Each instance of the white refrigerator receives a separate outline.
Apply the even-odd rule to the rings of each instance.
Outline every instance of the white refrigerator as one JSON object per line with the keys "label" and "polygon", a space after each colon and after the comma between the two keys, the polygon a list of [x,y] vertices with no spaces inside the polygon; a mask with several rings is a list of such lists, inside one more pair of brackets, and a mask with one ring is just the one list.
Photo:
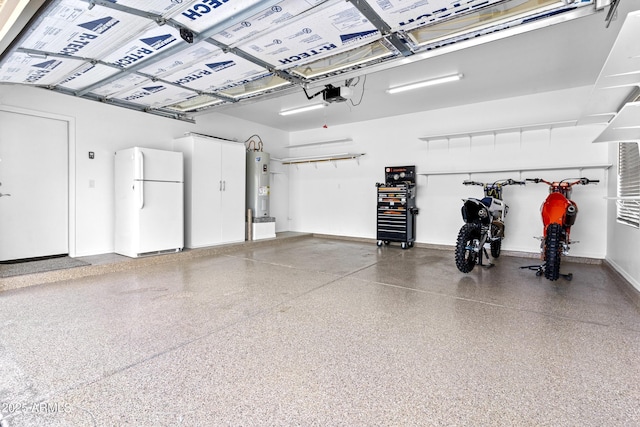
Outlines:
{"label": "white refrigerator", "polygon": [[126,256],[133,257],[168,252],[179,252],[184,246],[184,200],[183,179],[184,175],[183,154],[180,152],[135,147],[118,151],[115,155],[115,252]]}

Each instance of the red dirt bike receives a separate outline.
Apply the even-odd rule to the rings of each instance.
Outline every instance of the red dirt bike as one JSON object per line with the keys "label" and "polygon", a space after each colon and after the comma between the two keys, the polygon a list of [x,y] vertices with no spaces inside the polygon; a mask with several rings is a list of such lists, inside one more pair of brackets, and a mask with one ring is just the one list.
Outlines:
{"label": "red dirt bike", "polygon": [[578,243],[570,241],[570,230],[576,219],[578,211],[576,203],[570,199],[573,186],[579,184],[585,185],[599,182],[599,180],[590,180],[586,178],[574,178],[553,182],[538,178],[528,178],[525,180],[537,183],[541,182],[549,185],[549,194],[541,206],[541,214],[544,227],[541,242],[541,248],[543,264],[538,266],[531,266],[521,267],[536,270],[536,276],[542,276],[553,281],[561,277],[571,281],[573,274],[560,274],[561,255],[568,255],[570,243]]}

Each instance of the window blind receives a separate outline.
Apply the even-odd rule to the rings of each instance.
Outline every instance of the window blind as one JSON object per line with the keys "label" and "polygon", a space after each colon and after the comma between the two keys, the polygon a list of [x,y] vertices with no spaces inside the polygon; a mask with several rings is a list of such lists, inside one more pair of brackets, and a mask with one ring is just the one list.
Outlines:
{"label": "window blind", "polygon": [[617,206],[617,220],[622,223],[639,228],[640,226],[640,154],[637,142],[620,142],[618,149],[618,196],[619,200]]}

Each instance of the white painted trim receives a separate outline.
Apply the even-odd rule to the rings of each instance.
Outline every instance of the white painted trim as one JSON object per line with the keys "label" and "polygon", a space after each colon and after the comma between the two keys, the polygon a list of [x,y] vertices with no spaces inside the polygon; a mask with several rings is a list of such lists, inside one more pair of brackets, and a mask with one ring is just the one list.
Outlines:
{"label": "white painted trim", "polygon": [[68,246],[69,256],[76,257],[76,122],[74,117],[27,109],[0,104],[0,111],[32,116],[62,121],[67,122],[68,136],[68,140],[67,144],[68,148]]}
{"label": "white painted trim", "polygon": [[622,276],[640,293],[640,282],[628,274],[623,268],[610,258],[606,256],[605,261],[617,272]]}

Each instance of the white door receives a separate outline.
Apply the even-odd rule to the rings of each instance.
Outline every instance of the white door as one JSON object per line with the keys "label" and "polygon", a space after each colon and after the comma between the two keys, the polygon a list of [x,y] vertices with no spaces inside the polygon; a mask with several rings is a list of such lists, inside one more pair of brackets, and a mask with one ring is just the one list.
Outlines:
{"label": "white door", "polygon": [[220,236],[221,232],[220,204],[222,184],[219,170],[220,156],[220,145],[213,141],[196,139],[194,145],[191,176],[189,177],[191,189],[190,224],[190,247],[195,248],[215,245],[221,242]]}
{"label": "white door", "polygon": [[222,188],[221,213],[222,237],[222,242],[233,242],[244,241],[245,235],[245,219],[246,215],[245,210],[246,198],[245,194],[246,168],[246,155],[245,146],[238,144],[222,143],[222,162],[221,166]]}
{"label": "white door", "polygon": [[66,121],[12,112],[0,111],[0,195],[0,261],[47,256],[68,253],[68,125]]}

